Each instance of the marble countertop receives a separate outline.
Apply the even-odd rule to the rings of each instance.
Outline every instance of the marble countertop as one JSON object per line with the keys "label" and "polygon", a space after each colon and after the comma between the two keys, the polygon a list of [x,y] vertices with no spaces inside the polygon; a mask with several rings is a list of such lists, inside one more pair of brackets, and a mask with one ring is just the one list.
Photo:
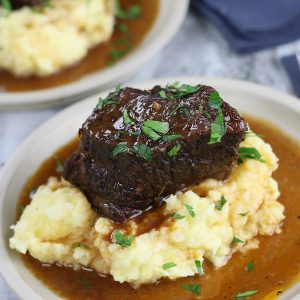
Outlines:
{"label": "marble countertop", "polygon": [[[275,50],[269,50],[246,56],[237,55],[229,46],[213,25],[190,11],[182,27],[175,37],[164,50],[157,55],[139,72],[130,80],[131,82],[163,77],[186,76],[214,76],[228,78],[240,79],[263,84],[281,91],[293,94],[292,88],[287,76],[276,55]],[[36,128],[63,108],[56,108],[54,109],[38,110],[34,111],[0,112],[0,166],[3,166],[20,143]],[[5,300],[18,299],[0,277],[0,299]]]}

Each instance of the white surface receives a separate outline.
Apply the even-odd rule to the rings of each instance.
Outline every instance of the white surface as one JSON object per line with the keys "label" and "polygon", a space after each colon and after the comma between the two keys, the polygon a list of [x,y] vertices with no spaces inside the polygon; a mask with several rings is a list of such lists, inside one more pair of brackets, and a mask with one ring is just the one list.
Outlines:
{"label": "white surface", "polygon": [[113,66],[86,76],[79,80],[65,85],[54,88],[39,91],[19,93],[0,93],[0,108],[4,109],[14,107],[43,107],[51,105],[66,104],[76,101],[96,91],[113,86],[117,82],[128,78],[164,47],[176,33],[185,18],[189,3],[189,0],[161,0],[159,12],[158,16],[151,30],[139,47],[133,51],[127,56]]}
{"label": "white surface", "polygon": [[[41,162],[51,155],[56,149],[66,143],[76,135],[79,127],[90,113],[98,96],[94,96],[86,100],[72,106],[63,111],[44,124],[31,135],[14,154],[3,169],[0,181],[0,207],[1,221],[0,254],[1,260],[0,271],[11,287],[24,299],[59,299],[42,285],[25,267],[16,253],[8,249],[7,241],[11,233],[8,226],[14,222],[16,202],[23,185],[29,176],[34,172]],[[213,86],[219,91],[223,98],[240,111],[270,120],[296,139],[300,141],[300,103],[296,98],[277,92],[271,89],[241,81],[234,81],[212,78],[195,78],[170,78],[137,84],[133,85],[138,88],[149,88],[157,84],[165,85],[169,82],[179,81],[195,85],[200,82]],[[300,292],[300,283],[282,295],[281,300],[289,299]]]}
{"label": "white surface", "polygon": [[[133,78],[131,82],[153,78],[166,76],[195,75],[220,76],[230,78],[236,78],[264,84],[278,90],[284,91],[292,94],[292,90],[287,77],[283,69],[276,59],[275,55],[275,51],[271,50],[258,53],[253,55],[241,56],[234,53],[229,47],[214,27],[204,20],[191,12],[190,12],[182,27],[168,46],[159,53]],[[12,151],[40,124],[59,111],[61,109],[54,109],[20,112],[2,112],[0,107],[0,165],[4,163],[11,155]],[[5,282],[0,277],[0,299],[6,300],[17,299],[7,286]]]}

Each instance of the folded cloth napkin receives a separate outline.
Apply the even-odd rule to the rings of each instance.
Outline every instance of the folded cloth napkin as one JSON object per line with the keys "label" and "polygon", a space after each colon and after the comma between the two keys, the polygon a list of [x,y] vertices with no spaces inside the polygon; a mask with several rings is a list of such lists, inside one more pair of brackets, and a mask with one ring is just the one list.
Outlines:
{"label": "folded cloth napkin", "polygon": [[240,53],[249,53],[272,47],[292,41],[300,38],[300,0],[192,0],[193,6],[216,25],[223,34],[233,48]]}
{"label": "folded cloth napkin", "polygon": [[281,60],[284,66],[286,71],[288,74],[294,89],[299,98],[300,96],[300,63],[299,65],[300,60],[300,56],[296,54],[295,55],[291,55],[283,57]]}

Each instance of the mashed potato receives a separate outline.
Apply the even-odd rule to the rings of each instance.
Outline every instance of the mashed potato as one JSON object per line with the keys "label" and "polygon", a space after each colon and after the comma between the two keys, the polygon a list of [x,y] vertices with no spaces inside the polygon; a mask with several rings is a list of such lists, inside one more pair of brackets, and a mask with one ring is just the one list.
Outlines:
{"label": "mashed potato", "polygon": [[[47,185],[40,187],[31,203],[26,208],[18,223],[12,227],[14,235],[10,240],[10,247],[24,253],[28,251],[34,257],[46,263],[58,262],[64,265],[76,267],[84,266],[92,268],[103,274],[111,274],[116,281],[130,283],[136,286],[146,283],[152,283],[163,277],[174,279],[180,277],[191,276],[197,273],[195,259],[202,262],[205,258],[218,268],[226,264],[234,252],[239,251],[243,252],[259,246],[259,242],[255,237],[260,234],[269,235],[280,232],[281,224],[284,218],[284,206],[277,201],[279,195],[278,186],[271,173],[277,168],[278,161],[270,146],[261,139],[254,136],[246,139],[240,146],[257,148],[267,163],[262,163],[255,160],[247,159],[241,164],[235,167],[229,179],[224,182],[209,179],[193,189],[184,193],[180,192],[167,198],[164,213],[167,217],[161,227],[140,235],[137,234],[137,225],[134,220],[129,221],[129,228],[125,234],[136,237],[129,247],[123,247],[106,238],[113,231],[113,221],[100,217],[94,223],[95,215],[88,202],[80,191],[65,181],[51,178]],[[220,210],[217,205],[223,195],[227,201]],[[176,266],[164,270],[163,265],[172,261]],[[173,218],[174,213],[182,215],[180,219]]]}
{"label": "mashed potato", "polygon": [[28,76],[32,75],[41,76],[48,76],[58,71],[63,68],[74,64],[81,60],[87,53],[90,48],[109,39],[113,31],[114,23],[114,19],[113,0],[78,0],[74,1],[66,0],[51,0],[51,6],[46,8],[39,12],[29,7],[23,7],[22,9],[14,11],[5,17],[0,17],[0,69],[8,70],[18,76]]}

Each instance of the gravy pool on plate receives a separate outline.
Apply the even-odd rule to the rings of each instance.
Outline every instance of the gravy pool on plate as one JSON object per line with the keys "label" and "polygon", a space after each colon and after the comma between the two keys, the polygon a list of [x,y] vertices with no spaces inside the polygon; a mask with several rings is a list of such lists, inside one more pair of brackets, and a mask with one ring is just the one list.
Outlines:
{"label": "gravy pool on plate", "polygon": [[[265,141],[271,144],[280,161],[278,170],[273,175],[278,182],[281,193],[280,201],[285,207],[285,218],[281,234],[270,237],[259,237],[260,247],[244,254],[235,254],[224,268],[216,270],[208,263],[204,264],[205,276],[179,279],[175,281],[162,280],[155,284],[143,286],[136,290],[129,285],[116,282],[110,277],[102,277],[90,270],[75,271],[70,268],[42,264],[28,255],[22,257],[25,264],[43,283],[60,296],[70,299],[108,299],[112,300],[139,299],[192,299],[194,295],[181,288],[182,283],[199,283],[202,289],[201,298],[218,299],[232,299],[240,292],[250,290],[259,290],[258,294],[252,296],[251,299],[260,299],[272,293],[269,299],[273,299],[291,285],[300,272],[300,260],[299,256],[300,240],[296,233],[300,231],[300,203],[295,195],[299,195],[300,188],[296,174],[297,168],[300,164],[300,146],[277,128],[264,121],[248,117],[248,121],[252,130],[258,134],[262,134]],[[55,169],[55,157],[47,160],[28,182],[22,193],[18,211],[29,202],[28,195],[31,190],[46,182],[49,176],[57,176]],[[63,160],[78,146],[78,139],[59,150],[56,154]],[[247,267],[253,261],[253,269],[248,273]],[[161,216],[157,216],[158,221]]]}
{"label": "gravy pool on plate", "polygon": [[[11,92],[21,92],[45,89],[63,85],[78,80],[86,75],[93,73],[108,67],[116,62],[133,50],[141,43],[151,28],[157,16],[159,8],[160,2],[159,0],[154,0],[150,1],[146,0],[121,0],[120,3],[125,10],[134,5],[139,5],[141,9],[140,15],[137,19],[131,20],[125,20],[117,21],[117,25],[111,38],[108,42],[101,44],[90,51],[86,57],[76,65],[65,69],[58,73],[44,78],[31,77],[27,78],[19,78],[14,76],[7,72],[0,71],[0,87],[6,91]],[[123,30],[128,27],[129,29]]]}

